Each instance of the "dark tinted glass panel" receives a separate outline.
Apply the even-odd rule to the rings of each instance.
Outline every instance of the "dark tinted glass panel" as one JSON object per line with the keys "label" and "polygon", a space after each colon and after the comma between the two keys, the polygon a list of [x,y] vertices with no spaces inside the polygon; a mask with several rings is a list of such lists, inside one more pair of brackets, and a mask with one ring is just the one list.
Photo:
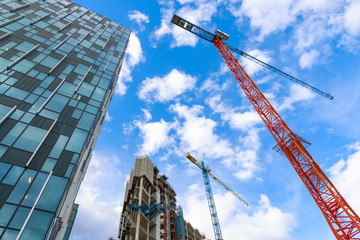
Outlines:
{"label": "dark tinted glass panel", "polygon": [[0,104],[0,121],[11,109],[11,108],[7,106],[3,105]]}
{"label": "dark tinted glass panel", "polygon": [[68,180],[67,179],[55,176],[51,176],[51,177],[36,207],[40,209],[51,211],[56,211],[57,207],[65,189]]}
{"label": "dark tinted glass panel", "polygon": [[22,199],[23,198],[25,193],[29,187],[33,180],[36,173],[35,171],[27,169],[24,173],[15,187],[8,199],[7,202],[18,204],[19,204]]}
{"label": "dark tinted glass panel", "polygon": [[19,231],[7,229],[4,234],[1,240],[12,240],[16,239],[17,235],[18,235]]}
{"label": "dark tinted glass panel", "polygon": [[0,211],[0,226],[6,226],[8,223],[14,212],[15,212],[16,206],[8,204],[4,204]]}
{"label": "dark tinted glass panel", "polygon": [[41,171],[48,172],[50,173],[53,169],[56,163],[56,160],[49,158],[47,158],[43,165],[41,169]]}
{"label": "dark tinted glass panel", "polygon": [[9,169],[10,167],[10,165],[5,163],[0,162],[0,182],[1,180]]}
{"label": "dark tinted glass panel", "polygon": [[79,128],[84,129],[89,131],[95,118],[95,115],[94,115],[86,112],[85,111],[83,115],[82,115],[80,120],[77,126]]}
{"label": "dark tinted glass panel", "polygon": [[80,153],[81,150],[84,144],[86,138],[88,134],[88,132],[79,129],[75,129],[75,130],[68,143],[66,149],[67,150],[75,152]]}
{"label": "dark tinted glass panel", "polygon": [[8,145],[12,145],[13,143],[23,130],[25,129],[26,125],[26,124],[18,122],[12,129],[8,134],[2,141],[2,143]]}
{"label": "dark tinted glass panel", "polygon": [[21,229],[30,211],[30,208],[19,207],[14,216],[9,225],[9,227],[14,228]]}
{"label": "dark tinted glass panel", "polygon": [[39,173],[36,177],[28,192],[25,196],[23,202],[22,200],[22,205],[31,207],[34,205],[35,201],[43,186],[45,182],[48,175],[48,174],[43,173]]}
{"label": "dark tinted glass panel", "polygon": [[41,211],[35,210],[32,214],[20,238],[22,240],[26,240],[30,239],[35,240],[42,240],[44,239],[49,226],[53,217],[53,214]]}
{"label": "dark tinted glass panel", "polygon": [[52,151],[50,152],[49,157],[58,158],[63,150],[69,138],[65,136],[61,135],[58,139]]}
{"label": "dark tinted glass panel", "polygon": [[64,107],[68,101],[70,99],[68,98],[58,94],[55,94],[52,98],[45,107],[56,112],[61,112]]}
{"label": "dark tinted glass panel", "polygon": [[43,129],[31,126],[28,126],[27,128],[20,137],[17,141],[14,146],[18,148],[32,152],[34,152],[42,140],[44,136],[45,136],[47,131]]}
{"label": "dark tinted glass panel", "polygon": [[14,185],[17,181],[22,173],[24,169],[24,168],[16,166],[13,166],[9,172],[8,172],[6,176],[2,182],[2,183],[12,185]]}

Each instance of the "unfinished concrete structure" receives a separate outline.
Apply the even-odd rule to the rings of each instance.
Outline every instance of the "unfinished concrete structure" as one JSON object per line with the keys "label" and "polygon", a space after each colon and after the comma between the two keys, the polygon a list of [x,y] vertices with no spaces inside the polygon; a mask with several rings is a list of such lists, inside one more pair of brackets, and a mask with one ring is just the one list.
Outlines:
{"label": "unfinished concrete structure", "polygon": [[196,228],[193,227],[188,221],[184,220],[185,234],[185,239],[188,240],[201,240],[205,239],[205,235],[200,233],[200,231]]}
{"label": "unfinished concrete structure", "polygon": [[[176,235],[176,216],[176,193],[168,182],[168,177],[164,174],[159,174],[159,170],[151,161],[147,155],[136,157],[135,161],[135,165],[131,172],[129,181],[127,182],[123,208],[121,215],[118,234],[119,239],[124,240],[175,240],[179,239]],[[179,226],[177,227],[185,229],[185,226]],[[200,240],[205,238],[196,238]]]}

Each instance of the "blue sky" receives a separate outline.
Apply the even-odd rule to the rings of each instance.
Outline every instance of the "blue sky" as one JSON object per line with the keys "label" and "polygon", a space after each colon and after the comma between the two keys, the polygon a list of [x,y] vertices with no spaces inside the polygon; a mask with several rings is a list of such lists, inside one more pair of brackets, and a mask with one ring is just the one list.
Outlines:
{"label": "blue sky", "polygon": [[360,38],[360,0],[327,1],[323,0],[242,0],[160,0],[154,1],[77,0],[74,1],[131,29],[132,33],[116,92],[110,104],[108,117],[96,146],[92,161],[77,198],[80,208],[70,239],[104,239],[116,235],[123,200],[126,181],[134,164],[135,155],[147,154],[163,173],[169,175],[169,181],[176,191],[178,203],[184,207],[184,217],[213,240],[213,234],[201,172],[186,159],[186,153],[190,151],[197,160],[204,160],[223,181],[251,204],[247,208],[213,181],[212,185],[224,239],[307,239],[335,239],[319,209],[286,158],[272,150],[275,141],[256,113],[213,45],[171,24],[170,20],[174,13],[212,32],[218,29],[230,35],[228,43],[297,77],[308,83],[332,94],[336,99],[330,101],[242,58],[239,61],[293,131],[312,143],[308,150],[354,209],[360,213],[360,176],[358,172],[360,165],[360,92],[359,44]]}

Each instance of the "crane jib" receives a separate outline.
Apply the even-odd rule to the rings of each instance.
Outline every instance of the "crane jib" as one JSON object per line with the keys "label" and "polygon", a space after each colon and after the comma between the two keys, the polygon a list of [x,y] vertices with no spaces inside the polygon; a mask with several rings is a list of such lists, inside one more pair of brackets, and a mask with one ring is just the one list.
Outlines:
{"label": "crane jib", "polygon": [[[263,67],[272,71],[280,75],[285,78],[294,82],[318,94],[331,100],[334,98],[330,93],[325,92],[306,83],[282,71],[277,68],[270,65],[244,52],[230,45],[225,43],[226,46],[233,52],[238,54],[243,57],[256,63]],[[174,24],[210,42],[213,42],[215,35],[188,21],[176,15],[174,15],[171,21]]]}

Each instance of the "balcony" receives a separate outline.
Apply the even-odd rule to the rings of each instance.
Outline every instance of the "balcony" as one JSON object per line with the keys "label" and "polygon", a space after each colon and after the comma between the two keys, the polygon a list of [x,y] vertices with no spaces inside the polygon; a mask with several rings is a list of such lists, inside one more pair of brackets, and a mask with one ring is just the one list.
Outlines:
{"label": "balcony", "polygon": [[149,236],[149,240],[156,240],[156,237],[154,233],[152,232],[150,232]]}

